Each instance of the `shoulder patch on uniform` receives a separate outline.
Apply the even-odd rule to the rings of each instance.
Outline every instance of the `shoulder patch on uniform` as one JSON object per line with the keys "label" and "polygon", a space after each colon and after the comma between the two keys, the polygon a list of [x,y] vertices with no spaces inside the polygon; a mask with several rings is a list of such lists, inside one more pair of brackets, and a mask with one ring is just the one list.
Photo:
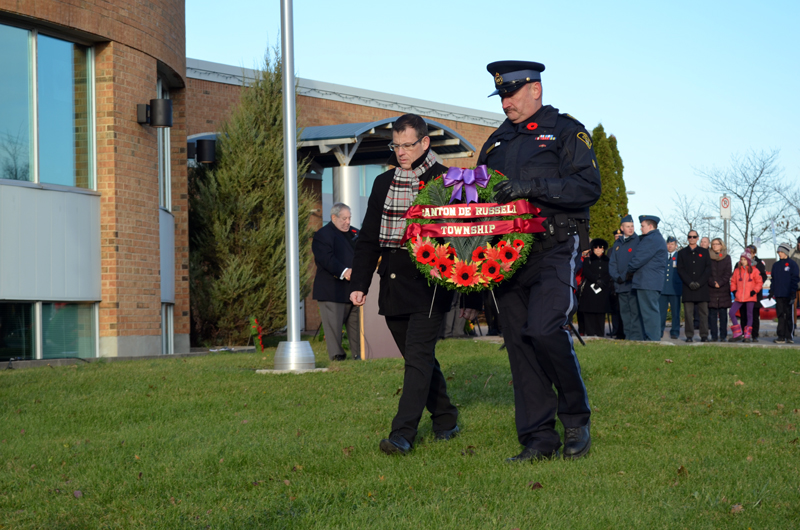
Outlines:
{"label": "shoulder patch on uniform", "polygon": [[594,168],[597,169],[597,166],[593,158],[592,163]]}
{"label": "shoulder patch on uniform", "polygon": [[583,142],[584,143],[585,143],[588,148],[591,149],[592,145],[591,139],[590,138],[587,133],[582,131],[577,134],[577,138]]}

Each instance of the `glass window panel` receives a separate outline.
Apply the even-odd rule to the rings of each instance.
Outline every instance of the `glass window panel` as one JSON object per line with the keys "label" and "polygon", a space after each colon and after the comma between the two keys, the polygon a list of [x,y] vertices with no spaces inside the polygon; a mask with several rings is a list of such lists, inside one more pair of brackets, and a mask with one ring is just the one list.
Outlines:
{"label": "glass window panel", "polygon": [[24,360],[35,360],[35,328],[33,324],[33,303],[0,303],[0,360],[8,360],[12,358]]}
{"label": "glass window panel", "polygon": [[44,359],[73,357],[84,358],[96,357],[95,323],[92,303],[42,303],[42,355]]}
{"label": "glass window panel", "polygon": [[5,25],[0,25],[0,96],[0,160],[0,178],[6,179],[32,181],[32,162],[33,150],[31,128],[33,111],[30,75],[29,31]]}
{"label": "glass window panel", "polygon": [[[161,207],[171,211],[171,151],[170,134],[171,128],[158,128],[157,133],[158,161],[159,165],[159,204]],[[166,99],[170,99],[169,89],[160,77],[157,83],[157,92],[158,98]]]}
{"label": "glass window panel", "polygon": [[39,182],[86,188],[91,187],[90,176],[90,96],[89,53],[86,47],[40,34],[37,41],[38,55],[37,74],[38,108]]}

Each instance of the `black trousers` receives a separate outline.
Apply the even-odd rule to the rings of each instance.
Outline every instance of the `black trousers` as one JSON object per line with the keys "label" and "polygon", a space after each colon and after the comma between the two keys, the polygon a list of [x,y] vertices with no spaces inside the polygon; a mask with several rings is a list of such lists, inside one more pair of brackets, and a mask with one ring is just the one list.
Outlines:
{"label": "black trousers", "polygon": [[400,351],[404,358],[405,366],[402,394],[399,401],[398,411],[392,422],[392,434],[399,434],[413,444],[424,409],[427,408],[431,415],[434,432],[449,430],[456,426],[458,412],[446,393],[446,381],[435,355],[435,347],[444,314],[433,310],[429,319],[428,312],[400,316],[386,317],[386,322]]}
{"label": "black trousers", "polygon": [[725,339],[727,336],[728,314],[729,308],[722,308],[708,307],[708,322],[710,334],[713,340],[717,340],[718,338]]}
{"label": "black trousers", "polygon": [[584,326],[580,329],[585,336],[605,337],[605,313],[583,313]]}
{"label": "black trousers", "polygon": [[775,297],[778,322],[777,333],[778,338],[785,339],[793,339],[794,325],[795,321],[794,302],[794,298]]}
{"label": "black trousers", "polygon": [[496,292],[503,335],[508,352],[513,381],[516,425],[519,443],[546,453],[557,450],[562,443],[555,429],[556,413],[566,428],[586,426],[590,417],[588,398],[568,326],[577,305],[574,289],[575,262],[579,252],[577,235],[567,241],[545,251],[530,254],[527,262],[507,284],[498,288]]}

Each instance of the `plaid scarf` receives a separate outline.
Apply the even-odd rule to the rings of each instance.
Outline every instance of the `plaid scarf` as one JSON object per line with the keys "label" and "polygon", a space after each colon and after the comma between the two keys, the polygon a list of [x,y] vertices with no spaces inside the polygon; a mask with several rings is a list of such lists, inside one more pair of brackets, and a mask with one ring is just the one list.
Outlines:
{"label": "plaid scarf", "polygon": [[402,217],[411,205],[419,191],[419,178],[435,164],[435,155],[429,150],[423,162],[417,167],[410,170],[405,170],[398,166],[395,171],[384,205],[379,234],[379,243],[381,247],[400,248],[402,238],[405,232],[405,221]]}

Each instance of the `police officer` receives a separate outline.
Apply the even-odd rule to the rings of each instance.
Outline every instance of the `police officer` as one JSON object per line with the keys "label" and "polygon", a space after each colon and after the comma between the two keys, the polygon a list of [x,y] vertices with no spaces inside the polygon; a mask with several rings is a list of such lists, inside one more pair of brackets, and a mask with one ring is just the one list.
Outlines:
{"label": "police officer", "polygon": [[639,243],[639,237],[635,232],[632,215],[627,215],[622,218],[620,228],[624,235],[613,244],[609,257],[609,273],[614,281],[618,299],[620,316],[623,324],[624,333],[627,340],[643,340],[644,336],[636,293],[633,287],[632,279],[627,279],[627,272],[628,264],[632,259]]}
{"label": "police officer", "polygon": [[582,250],[589,248],[588,226],[590,206],[596,203],[601,193],[600,178],[589,132],[576,119],[549,105],[543,106],[541,76],[545,66],[537,62],[502,61],[489,64],[487,69],[494,79],[496,89],[491,95],[499,94],[507,119],[488,139],[481,151],[478,162],[504,174],[509,178],[495,186],[495,198],[500,204],[523,198],[542,210],[539,215],[546,218],[544,235],[538,236],[524,265],[509,282],[496,290],[503,335],[508,352],[513,379],[518,439],[525,449],[508,461],[540,460],[558,456],[562,442],[555,428],[556,412],[565,428],[564,458],[578,458],[588,453],[590,446],[590,406],[568,326],[576,309],[575,280],[576,265]]}

